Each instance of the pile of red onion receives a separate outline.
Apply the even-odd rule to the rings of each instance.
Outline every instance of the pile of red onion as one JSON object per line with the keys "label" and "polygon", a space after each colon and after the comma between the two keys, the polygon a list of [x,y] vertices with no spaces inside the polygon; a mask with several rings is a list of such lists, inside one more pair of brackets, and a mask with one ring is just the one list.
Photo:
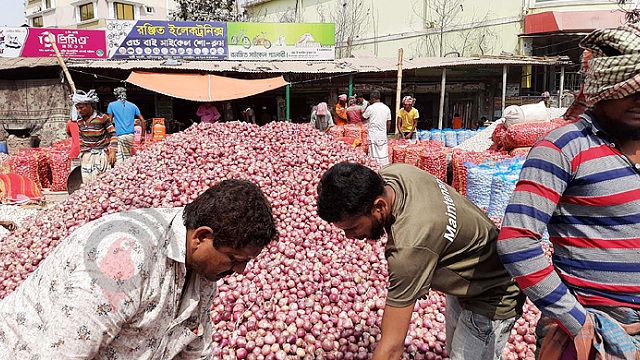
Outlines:
{"label": "pile of red onion", "polygon": [[[244,274],[229,277],[219,281],[219,293],[214,302],[211,313],[214,330],[212,341],[214,359],[369,359],[380,338],[380,326],[387,284],[387,266],[384,260],[383,242],[347,240],[341,231],[320,220],[315,210],[316,185],[323,172],[338,161],[354,161],[376,168],[374,163],[364,154],[305,125],[273,123],[263,127],[234,122],[222,124],[200,124],[152,146],[76,192],[63,202],[24,221],[20,229],[0,241],[0,299],[11,292],[28,276],[59,242],[80,226],[105,214],[136,208],[184,206],[212,185],[224,179],[245,179],[258,183],[270,200],[277,220],[280,239],[267,248],[247,269]],[[444,297],[433,290],[428,298],[418,301],[405,344],[405,359],[441,359],[449,357],[445,348]],[[525,315],[516,325],[504,354],[507,359],[532,358],[535,342],[532,336],[539,312],[528,304]]]}

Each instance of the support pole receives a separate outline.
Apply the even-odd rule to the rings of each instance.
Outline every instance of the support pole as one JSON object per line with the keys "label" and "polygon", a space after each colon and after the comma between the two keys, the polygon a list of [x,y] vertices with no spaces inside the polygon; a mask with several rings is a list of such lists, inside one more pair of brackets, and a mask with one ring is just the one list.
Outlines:
{"label": "support pole", "polygon": [[48,35],[50,43],[52,46],[56,55],[58,61],[64,73],[67,80],[68,81],[73,94],[75,94],[76,90],[75,84],[61,55],[57,46],[55,38],[50,32]]}
{"label": "support pole", "polygon": [[285,114],[286,121],[291,121],[290,114],[290,102],[291,104],[290,97],[290,91],[291,85],[289,84],[287,84],[285,88],[285,92],[286,96],[285,95],[286,103],[286,116]]}
{"label": "support pole", "polygon": [[564,91],[565,71],[565,67],[563,66],[561,66],[561,72],[559,88],[558,101],[558,108],[563,107],[562,104],[562,96]]}
{"label": "support pole", "polygon": [[353,74],[350,74],[349,77],[348,98],[349,96],[350,98],[353,94]]}
{"label": "support pole", "polygon": [[506,103],[506,97],[507,79],[508,67],[507,65],[503,65],[502,91],[501,108],[502,109],[501,118],[504,111]]}
{"label": "support pole", "polygon": [[393,128],[395,129],[394,133],[397,135],[400,130],[397,126],[397,113],[401,107],[401,99],[402,77],[403,53],[403,48],[400,48],[398,52],[398,70],[397,77],[396,100],[396,106],[394,112],[395,116],[392,120],[393,124]]}
{"label": "support pole", "polygon": [[447,72],[446,68],[443,68],[442,71],[441,88],[440,97],[439,110],[438,125],[438,129],[442,129],[443,127],[444,109],[445,100],[446,82],[446,72]]}

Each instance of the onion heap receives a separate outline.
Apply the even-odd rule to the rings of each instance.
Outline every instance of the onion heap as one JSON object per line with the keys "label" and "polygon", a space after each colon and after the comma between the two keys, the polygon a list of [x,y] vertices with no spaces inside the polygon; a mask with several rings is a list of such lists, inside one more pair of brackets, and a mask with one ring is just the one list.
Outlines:
{"label": "onion heap", "polygon": [[[385,301],[388,274],[384,253],[384,240],[377,242],[347,240],[341,231],[321,220],[316,213],[316,186],[323,172],[339,161],[357,162],[376,169],[375,163],[364,154],[306,125],[272,123],[263,127],[236,122],[196,125],[148,148],[82,188],[57,205],[25,220],[17,231],[0,240],[0,299],[12,292],[66,236],[84,224],[110,213],[139,208],[184,206],[212,185],[226,179],[244,179],[257,183],[270,200],[281,238],[269,246],[240,274],[220,280],[211,313],[214,332],[212,337],[213,359],[369,359],[380,339],[380,327]],[[405,345],[405,359],[443,359],[448,357],[444,321],[445,297],[433,290],[427,298],[417,301]],[[538,313],[532,305],[528,305],[527,312],[514,329],[504,354],[509,358],[528,358],[536,347],[530,343]]]}

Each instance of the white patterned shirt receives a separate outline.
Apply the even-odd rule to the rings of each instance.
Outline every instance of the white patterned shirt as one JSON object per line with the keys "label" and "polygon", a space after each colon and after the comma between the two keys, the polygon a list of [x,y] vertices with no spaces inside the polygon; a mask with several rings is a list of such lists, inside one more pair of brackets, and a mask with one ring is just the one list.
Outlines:
{"label": "white patterned shirt", "polygon": [[186,280],[186,230],[182,218],[182,208],[134,210],[105,216],[81,227],[60,243],[19,288],[0,302],[0,355],[18,359],[57,359],[72,358],[95,359],[196,359],[210,358],[212,329],[210,317],[210,307],[216,292],[216,284],[195,273]]}

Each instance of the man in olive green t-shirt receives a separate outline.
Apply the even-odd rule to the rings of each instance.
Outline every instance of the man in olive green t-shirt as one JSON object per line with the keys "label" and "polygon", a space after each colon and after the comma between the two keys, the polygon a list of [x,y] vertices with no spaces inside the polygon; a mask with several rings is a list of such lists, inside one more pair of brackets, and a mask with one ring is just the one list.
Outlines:
{"label": "man in olive green t-shirt", "polygon": [[426,296],[431,287],[447,294],[446,324],[447,336],[447,348],[451,359],[499,359],[515,321],[521,313],[525,298],[500,261],[496,249],[498,231],[489,218],[466,198],[438,179],[418,168],[407,164],[393,164],[382,169],[379,174],[360,164],[344,162],[335,165],[324,174],[318,186],[318,215],[344,231],[347,238],[379,240],[386,232],[388,239],[385,250],[389,271],[389,286],[382,324],[382,337],[372,359],[401,359],[414,305],[417,300]]}

